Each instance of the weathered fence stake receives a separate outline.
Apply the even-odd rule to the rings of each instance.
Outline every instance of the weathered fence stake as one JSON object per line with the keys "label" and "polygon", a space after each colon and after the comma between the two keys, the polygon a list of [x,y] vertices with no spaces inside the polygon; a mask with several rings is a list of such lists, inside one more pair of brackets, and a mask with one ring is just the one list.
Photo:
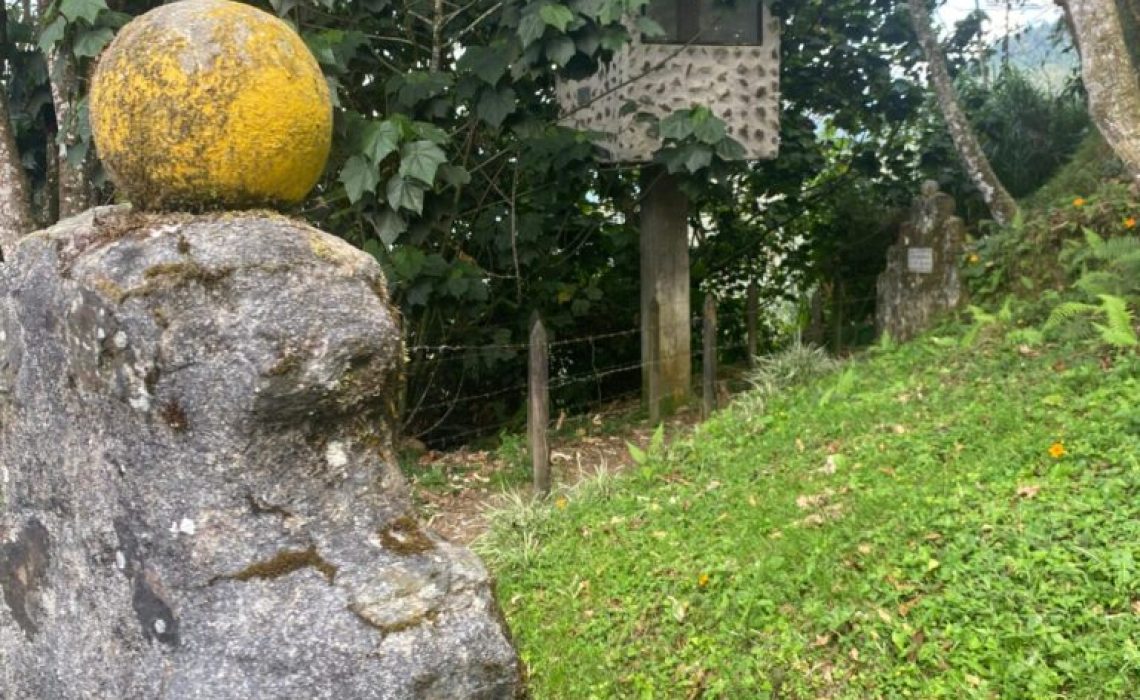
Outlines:
{"label": "weathered fence stake", "polygon": [[716,341],[717,329],[717,317],[716,303],[712,293],[705,296],[703,315],[703,386],[702,419],[707,420],[716,409],[717,345]]}
{"label": "weathered fence stake", "polygon": [[536,314],[532,321],[529,340],[528,405],[528,443],[532,461],[534,489],[538,494],[547,495],[551,489],[551,480],[547,431],[549,422],[549,374],[548,337],[540,318]]}
{"label": "weathered fence stake", "polygon": [[746,322],[747,338],[747,365],[749,369],[755,369],[758,346],[757,330],[759,301],[758,294],[758,287],[754,281],[750,281],[747,292]]}
{"label": "weathered fence stake", "polygon": [[658,344],[660,329],[660,306],[658,300],[654,299],[648,303],[648,317],[644,322],[645,329],[642,335],[643,384],[650,425],[657,425],[661,420],[662,384],[660,374],[660,363],[661,357]]}

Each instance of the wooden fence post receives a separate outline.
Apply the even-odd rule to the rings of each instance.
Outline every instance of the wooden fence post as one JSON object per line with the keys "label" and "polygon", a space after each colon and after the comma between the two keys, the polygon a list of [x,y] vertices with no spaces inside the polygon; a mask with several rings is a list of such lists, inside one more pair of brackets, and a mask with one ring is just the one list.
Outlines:
{"label": "wooden fence post", "polygon": [[746,322],[747,338],[747,365],[749,369],[755,369],[758,346],[757,330],[759,301],[758,296],[758,287],[754,281],[750,281],[747,292]]}
{"label": "wooden fence post", "polygon": [[549,423],[549,351],[547,333],[537,313],[532,320],[529,341],[528,386],[528,443],[532,461],[534,487],[536,492],[543,496],[548,495],[551,489],[551,481],[548,440],[547,432]]}
{"label": "wooden fence post", "polygon": [[658,343],[660,332],[660,307],[657,300],[653,298],[648,305],[649,318],[645,320],[642,340],[643,352],[642,356],[644,380],[643,382],[650,424],[656,426],[660,421],[662,413],[661,409],[662,397],[661,366],[661,355]]}
{"label": "wooden fence post", "polygon": [[717,312],[715,299],[711,293],[705,296],[703,315],[703,357],[702,361],[703,375],[703,386],[702,419],[707,420],[716,408],[717,401],[716,388],[717,366]]}

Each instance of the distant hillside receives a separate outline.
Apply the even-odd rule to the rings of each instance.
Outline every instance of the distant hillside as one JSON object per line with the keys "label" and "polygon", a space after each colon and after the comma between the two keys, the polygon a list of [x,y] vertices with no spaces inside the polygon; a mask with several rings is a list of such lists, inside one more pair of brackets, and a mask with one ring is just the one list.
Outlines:
{"label": "distant hillside", "polygon": [[[1011,65],[1023,71],[1042,86],[1058,92],[1079,66],[1078,57],[1066,33],[1057,31],[1054,23],[1041,23],[1025,28],[1009,38],[1009,58]],[[990,68],[995,71],[1001,68],[1003,57],[1002,41],[998,40],[991,45]]]}

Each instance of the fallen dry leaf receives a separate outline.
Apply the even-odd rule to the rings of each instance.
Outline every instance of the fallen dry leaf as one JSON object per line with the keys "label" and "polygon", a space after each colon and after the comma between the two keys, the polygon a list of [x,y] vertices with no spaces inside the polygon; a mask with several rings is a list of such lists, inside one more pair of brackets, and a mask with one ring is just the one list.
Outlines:
{"label": "fallen dry leaf", "polygon": [[1018,497],[1027,499],[1031,499],[1035,498],[1042,488],[1038,485],[1025,485],[1018,487],[1017,492],[1016,491]]}

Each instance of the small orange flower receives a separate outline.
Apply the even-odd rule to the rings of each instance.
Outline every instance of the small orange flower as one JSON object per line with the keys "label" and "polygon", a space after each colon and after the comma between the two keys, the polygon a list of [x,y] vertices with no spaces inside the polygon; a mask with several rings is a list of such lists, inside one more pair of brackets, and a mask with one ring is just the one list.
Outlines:
{"label": "small orange flower", "polygon": [[1131,229],[1135,227],[1137,223],[1136,217],[1129,216],[1131,217],[1126,218],[1124,222],[1124,228]]}
{"label": "small orange flower", "polygon": [[697,583],[700,588],[706,588],[710,580],[710,577],[708,573],[701,573],[698,577]]}
{"label": "small orange flower", "polygon": [[1051,456],[1055,459],[1059,459],[1066,454],[1066,450],[1062,442],[1058,441],[1051,445],[1048,451]]}
{"label": "small orange flower", "polygon": [[1081,197],[1078,197],[1073,200],[1073,206],[1077,208],[1083,207],[1087,203],[1085,199]]}

